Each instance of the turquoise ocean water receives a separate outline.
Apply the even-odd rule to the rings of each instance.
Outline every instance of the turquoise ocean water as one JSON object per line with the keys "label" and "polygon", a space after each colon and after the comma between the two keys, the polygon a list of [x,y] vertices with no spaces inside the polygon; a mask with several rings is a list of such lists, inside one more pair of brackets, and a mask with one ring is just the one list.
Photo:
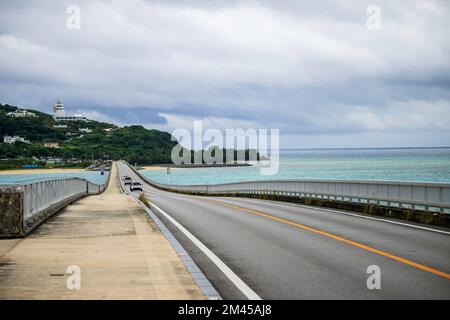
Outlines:
{"label": "turquoise ocean water", "polygon": [[[76,177],[83,178],[93,183],[102,184],[106,182],[107,174],[106,172],[103,176],[97,171],[82,171],[78,172],[71,172],[49,173],[37,173],[15,174],[0,174],[0,184],[24,184],[28,183],[42,180],[46,180],[55,178],[70,177]],[[29,171],[32,172],[32,170]]]}
{"label": "turquoise ocean water", "polygon": [[[278,174],[271,176],[260,175],[260,166],[227,168],[172,169],[170,175],[166,175],[166,170],[147,170],[141,171],[144,175],[159,182],[174,184],[211,184],[255,180],[294,179],[322,179],[345,180],[383,180],[406,181],[450,182],[450,148],[400,148],[398,149],[350,149],[280,150],[280,166]],[[102,176],[97,171],[82,171],[80,172],[52,173],[36,173],[9,175],[0,175],[0,184],[15,183],[23,183],[61,177],[77,177],[84,178],[94,183],[100,184],[106,182],[106,175]]]}
{"label": "turquoise ocean water", "polygon": [[264,176],[260,174],[260,169],[257,165],[252,167],[218,168],[172,169],[171,174],[167,175],[166,170],[142,170],[143,175],[162,183],[179,184],[211,184],[255,180],[294,179],[322,179],[345,180],[382,180],[405,181],[450,182],[450,148],[399,148],[397,149],[350,149],[280,150],[280,166],[278,174],[271,176]]}

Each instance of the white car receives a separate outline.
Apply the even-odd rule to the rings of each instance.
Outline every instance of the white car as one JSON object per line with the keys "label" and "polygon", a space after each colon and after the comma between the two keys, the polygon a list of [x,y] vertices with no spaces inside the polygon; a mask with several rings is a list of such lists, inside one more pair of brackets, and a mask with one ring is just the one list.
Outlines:
{"label": "white car", "polygon": [[138,190],[142,192],[143,190],[143,186],[141,182],[135,182],[137,181],[133,182],[132,182],[130,186],[130,191],[136,191]]}

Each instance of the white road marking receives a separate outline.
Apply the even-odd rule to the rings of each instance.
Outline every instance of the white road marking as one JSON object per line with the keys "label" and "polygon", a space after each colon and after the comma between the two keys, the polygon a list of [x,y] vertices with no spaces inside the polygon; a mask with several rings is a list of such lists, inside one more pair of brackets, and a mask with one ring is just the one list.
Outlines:
{"label": "white road marking", "polygon": [[[320,208],[303,205],[299,204],[287,203],[281,203],[277,201],[265,200],[263,201],[268,201],[276,204],[293,206],[294,207],[300,207],[310,209],[316,211],[325,211],[340,214],[346,215],[353,216],[366,219],[379,221],[393,224],[405,226],[439,233],[443,234],[450,235],[450,232],[421,226],[405,223],[395,221],[391,220],[373,217],[366,216],[358,214],[347,212],[330,209]],[[257,199],[245,198],[251,200],[255,200]],[[236,200],[234,199],[226,199],[229,200]]]}
{"label": "white road marking", "polygon": [[173,218],[163,210],[156,205],[150,201],[151,206],[157,210],[163,215],[181,231],[188,238],[215,264],[235,286],[250,300],[261,300],[261,297],[257,294],[238,276],[218,257],[208,248],[199,240],[191,233]]}
{"label": "white road marking", "polygon": [[[237,275],[218,257],[197,238],[177,221],[167,213],[152,202],[150,200],[149,203],[174,225],[191,241],[209,258],[238,289],[250,300],[262,300],[262,298],[255,292]],[[128,170],[126,170],[128,174],[130,174]]]}

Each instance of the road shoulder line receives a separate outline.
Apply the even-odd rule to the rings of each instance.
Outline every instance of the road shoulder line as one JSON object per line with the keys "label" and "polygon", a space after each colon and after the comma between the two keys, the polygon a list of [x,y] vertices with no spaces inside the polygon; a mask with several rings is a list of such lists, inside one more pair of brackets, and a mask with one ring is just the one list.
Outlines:
{"label": "road shoulder line", "polygon": [[226,202],[218,200],[209,200],[210,202],[214,202],[220,205],[267,218],[276,221],[290,225],[305,230],[348,244],[359,248],[391,259],[430,273],[440,276],[447,279],[450,279],[450,274],[404,258],[398,256],[387,252],[382,251],[355,241],[350,240],[346,238],[324,231],[285,219],[275,216],[271,214],[249,209],[235,205],[230,204]]}
{"label": "road shoulder line", "polygon": [[123,182],[119,175],[120,182],[120,186],[123,192],[132,198],[150,217],[155,223],[163,235],[168,240],[172,247],[180,258],[183,264],[203,293],[207,299],[212,300],[218,300],[222,299],[220,295],[196,264],[192,259],[189,254],[178,241],[175,237],[159,218],[152,212],[153,211],[140,201],[132,194],[130,194],[123,184]]}
{"label": "road shoulder line", "polygon": [[[356,213],[337,210],[326,208],[320,207],[310,206],[294,203],[289,203],[281,201],[261,199],[245,198],[251,200],[261,200],[270,202],[275,204],[286,205],[294,207],[310,209],[316,211],[321,211],[328,212],[345,215],[352,216],[365,219],[377,221],[399,225],[423,230],[433,232],[444,234],[446,235],[450,235],[450,232],[448,231],[441,230],[403,222],[381,218],[368,216]],[[238,200],[243,198],[233,197],[225,197],[222,199]]]}
{"label": "road shoulder line", "polygon": [[191,241],[214,263],[233,284],[250,300],[261,300],[261,297],[257,294],[238,276],[218,257],[198,239],[171,216],[155,204],[151,202],[149,204],[159,212],[173,224]]}

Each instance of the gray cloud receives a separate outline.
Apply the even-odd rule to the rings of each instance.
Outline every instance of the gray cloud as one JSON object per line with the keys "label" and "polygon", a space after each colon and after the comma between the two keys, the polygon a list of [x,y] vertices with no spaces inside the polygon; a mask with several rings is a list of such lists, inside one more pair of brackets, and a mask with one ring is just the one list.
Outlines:
{"label": "gray cloud", "polygon": [[[366,26],[366,9],[373,1],[340,2],[277,1],[154,1],[134,0],[126,3],[122,1],[17,1],[0,3],[0,96],[2,101],[50,111],[55,98],[62,98],[73,111],[82,111],[98,119],[112,120],[119,124],[134,122],[169,131],[183,125],[189,127],[193,119],[205,118],[210,125],[247,126],[278,128],[287,135],[352,135],[355,142],[364,134],[394,134],[412,138],[417,131],[426,132],[431,144],[442,144],[450,135],[450,40],[448,35],[450,6],[447,1],[376,1],[382,12],[381,30],[369,30]],[[80,5],[81,11],[81,30],[67,30],[66,25],[68,4]]]}

